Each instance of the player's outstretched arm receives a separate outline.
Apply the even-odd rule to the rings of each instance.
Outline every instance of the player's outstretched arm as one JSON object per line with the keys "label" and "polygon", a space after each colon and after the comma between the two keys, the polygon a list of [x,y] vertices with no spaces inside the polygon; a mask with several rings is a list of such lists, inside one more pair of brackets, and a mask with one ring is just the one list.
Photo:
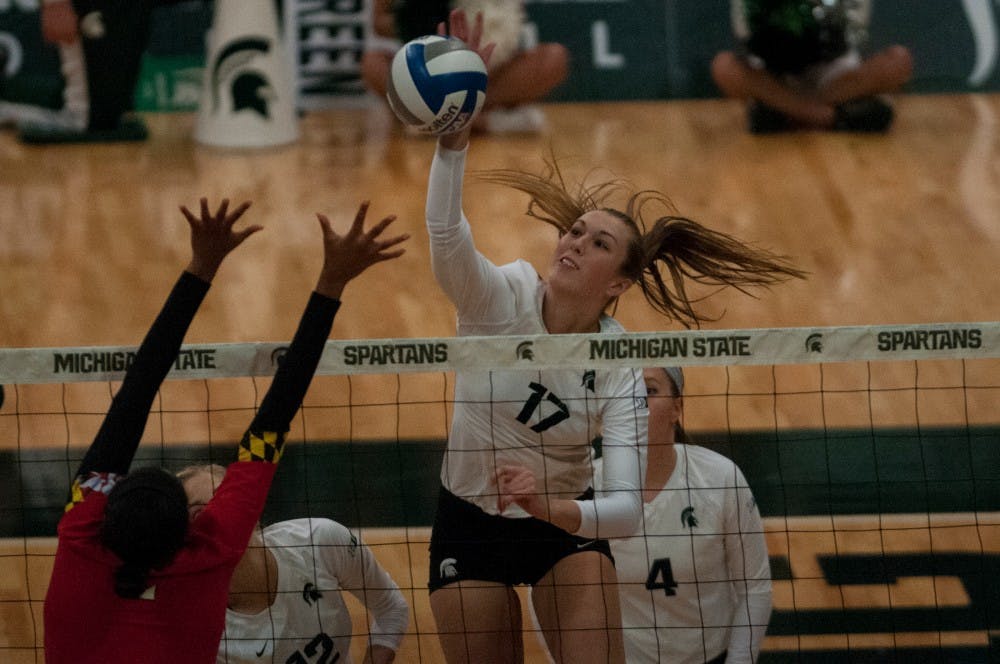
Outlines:
{"label": "player's outstretched arm", "polygon": [[362,203],[349,230],[342,236],[333,230],[327,217],[317,214],[321,230],[324,261],[315,289],[309,300],[291,344],[260,407],[241,445],[239,460],[262,460],[246,448],[254,438],[267,442],[269,460],[276,461],[280,453],[284,435],[300,405],[314,374],[340,304],[339,299],[346,285],[372,265],[401,256],[405,251],[398,246],[410,236],[405,234],[383,239],[383,233],[394,220],[394,216],[386,217],[369,229],[363,229],[369,204]]}
{"label": "player's outstretched arm", "polygon": [[318,214],[324,260],[315,290],[311,294],[292,341],[256,414],[238,446],[237,462],[228,467],[225,478],[204,512],[225,515],[215,520],[225,532],[220,537],[244,547],[262,512],[269,487],[282,454],[286,435],[292,419],[299,408],[316,370],[340,303],[339,297],[347,283],[373,265],[402,255],[403,250],[397,246],[407,239],[407,234],[382,240],[382,234],[395,218],[386,217],[367,231],[363,228],[368,206],[366,201],[360,207],[348,232],[343,235],[336,233],[325,216]]}
{"label": "player's outstretched arm", "polygon": [[180,208],[191,228],[192,259],[187,268],[178,280],[137,351],[96,437],[78,469],[78,477],[94,472],[126,473],[139,443],[156,393],[176,358],[186,332],[209,288],[210,282],[224,259],[248,237],[262,228],[255,225],[238,230],[234,227],[251,203],[244,203],[229,213],[229,201],[225,198],[215,213],[210,212],[207,199],[202,198],[200,216],[195,216],[185,206]]}

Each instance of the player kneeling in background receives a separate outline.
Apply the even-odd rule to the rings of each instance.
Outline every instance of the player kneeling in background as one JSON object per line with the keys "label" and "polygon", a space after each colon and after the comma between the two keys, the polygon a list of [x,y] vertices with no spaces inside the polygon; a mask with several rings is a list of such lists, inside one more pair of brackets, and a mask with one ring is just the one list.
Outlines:
{"label": "player kneeling in background", "polygon": [[752,133],[771,133],[799,128],[876,132],[888,130],[894,118],[893,108],[883,94],[900,89],[912,76],[912,58],[908,49],[897,44],[863,58],[861,50],[867,38],[871,7],[871,0],[731,0],[731,15],[734,34],[739,42],[739,51],[718,53],[711,64],[713,79],[726,96],[748,100],[748,126]]}

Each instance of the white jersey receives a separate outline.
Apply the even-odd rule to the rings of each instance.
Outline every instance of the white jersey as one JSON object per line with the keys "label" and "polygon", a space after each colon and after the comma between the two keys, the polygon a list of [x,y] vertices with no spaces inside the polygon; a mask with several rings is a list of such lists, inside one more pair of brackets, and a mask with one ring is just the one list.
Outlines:
{"label": "white jersey", "polygon": [[352,620],[341,594],[345,590],[357,597],[372,615],[369,642],[397,650],[408,625],[409,608],[401,592],[370,551],[346,527],[327,519],[297,519],[276,523],[263,529],[264,544],[275,556],[278,572],[277,597],[270,607],[254,615],[227,610],[225,631],[216,660],[220,663],[273,663],[326,661],[344,664],[351,662],[350,651]]}
{"label": "white jersey", "polygon": [[[643,472],[648,417],[642,373],[631,369],[590,371],[584,369],[549,371],[457,371],[454,413],[441,475],[444,488],[491,514],[498,514],[495,469],[499,464],[519,464],[531,469],[548,494],[572,500],[592,486],[591,441],[602,435],[605,447],[605,480],[594,501],[579,501],[582,525],[576,534],[586,537],[612,537],[632,532],[641,512],[639,489]],[[475,249],[469,224],[461,211],[461,192],[466,152],[438,148],[432,164],[427,203],[427,222],[431,243],[432,265],[438,281],[457,309],[459,335],[527,335],[547,333],[542,318],[543,281],[528,263],[521,261],[497,267]],[[615,320],[604,315],[600,322],[601,333],[618,333],[624,330]],[[528,516],[519,506],[512,506],[502,515],[510,517]]]}
{"label": "white jersey", "polygon": [[727,650],[727,664],[756,661],[771,613],[771,587],[769,563],[761,519],[752,494],[740,469],[729,459],[704,447],[676,444],[677,466],[663,489],[644,509],[643,525],[636,536],[610,541],[619,583],[626,652],[628,663],[704,664]]}

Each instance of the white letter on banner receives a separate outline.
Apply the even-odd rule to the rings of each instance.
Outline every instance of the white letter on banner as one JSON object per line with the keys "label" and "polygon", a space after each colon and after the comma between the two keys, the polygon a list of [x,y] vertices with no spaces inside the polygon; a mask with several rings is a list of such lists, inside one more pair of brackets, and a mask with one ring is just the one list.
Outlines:
{"label": "white letter on banner", "polygon": [[625,65],[625,57],[621,53],[610,53],[610,33],[607,22],[603,21],[597,21],[592,24],[593,62],[596,69],[622,69]]}
{"label": "white letter on banner", "polygon": [[6,49],[8,56],[8,60],[5,71],[0,71],[0,77],[9,76],[13,76],[19,72],[23,63],[23,48],[16,35],[6,32],[0,32],[0,46]]}
{"label": "white letter on banner", "polygon": [[976,60],[974,67],[967,80],[970,86],[978,87],[983,84],[992,73],[996,65],[997,55],[997,36],[993,10],[988,0],[963,0],[963,4],[972,32],[973,39],[975,44]]}
{"label": "white letter on banner", "polygon": [[0,11],[6,12],[15,7],[25,12],[32,12],[39,11],[39,0],[0,0]]}

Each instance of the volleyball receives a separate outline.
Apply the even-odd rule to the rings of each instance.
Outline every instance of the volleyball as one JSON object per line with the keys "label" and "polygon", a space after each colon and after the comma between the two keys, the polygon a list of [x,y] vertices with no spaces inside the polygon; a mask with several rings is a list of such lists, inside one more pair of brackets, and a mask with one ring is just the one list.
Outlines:
{"label": "volleyball", "polygon": [[438,135],[453,133],[469,125],[481,109],[485,101],[487,78],[486,68],[482,58],[459,39],[431,35],[416,38],[406,43],[393,57],[387,85],[387,99],[395,115],[405,124],[423,133]]}

